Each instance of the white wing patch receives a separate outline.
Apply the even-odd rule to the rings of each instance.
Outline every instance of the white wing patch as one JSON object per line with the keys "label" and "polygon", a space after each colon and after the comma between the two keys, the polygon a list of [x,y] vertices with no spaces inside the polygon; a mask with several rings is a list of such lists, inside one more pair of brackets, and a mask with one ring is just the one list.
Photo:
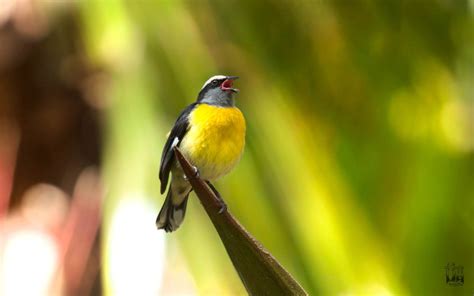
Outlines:
{"label": "white wing patch", "polygon": [[208,84],[213,80],[216,79],[224,79],[228,76],[222,75],[216,75],[214,76],[213,76],[206,81],[201,89],[201,90]]}
{"label": "white wing patch", "polygon": [[176,136],[173,140],[171,147],[172,150],[179,142],[179,138],[177,137]]}

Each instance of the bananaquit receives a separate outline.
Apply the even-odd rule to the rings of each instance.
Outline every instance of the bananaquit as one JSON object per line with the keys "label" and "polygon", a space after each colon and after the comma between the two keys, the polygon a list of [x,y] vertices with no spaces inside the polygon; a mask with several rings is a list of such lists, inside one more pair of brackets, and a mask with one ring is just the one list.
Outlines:
{"label": "bananaquit", "polygon": [[[206,81],[199,93],[197,100],[182,111],[175,123],[168,137],[162,153],[159,175],[161,183],[161,193],[163,194],[167,187],[170,171],[172,176],[167,195],[156,221],[157,228],[170,232],[176,230],[181,224],[184,219],[188,197],[192,189],[174,155],[173,147],[178,146],[183,154],[194,166],[201,179],[205,180],[216,193],[215,189],[210,182],[228,174],[239,161],[245,145],[245,133],[246,129],[245,120],[240,110],[235,106],[234,95],[239,91],[233,87],[233,81],[239,77],[233,76],[216,75]],[[222,210],[225,210],[225,205],[222,201]]]}

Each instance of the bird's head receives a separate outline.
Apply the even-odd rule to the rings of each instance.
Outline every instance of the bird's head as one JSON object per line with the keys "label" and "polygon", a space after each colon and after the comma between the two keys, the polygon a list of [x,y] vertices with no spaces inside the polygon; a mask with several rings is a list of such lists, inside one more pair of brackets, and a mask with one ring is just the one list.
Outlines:
{"label": "bird's head", "polygon": [[233,95],[240,90],[233,88],[233,82],[239,77],[235,76],[231,76],[217,75],[208,79],[204,84],[202,88],[199,93],[197,101],[203,103],[221,106],[234,106]]}

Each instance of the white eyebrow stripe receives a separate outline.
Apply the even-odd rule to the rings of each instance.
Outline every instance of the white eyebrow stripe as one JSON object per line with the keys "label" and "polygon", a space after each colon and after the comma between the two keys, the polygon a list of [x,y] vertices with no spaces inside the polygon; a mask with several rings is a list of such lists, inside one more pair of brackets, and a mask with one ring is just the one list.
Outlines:
{"label": "white eyebrow stripe", "polygon": [[228,76],[222,75],[216,75],[214,76],[213,76],[206,81],[201,89],[201,90],[208,84],[213,80],[216,79],[224,79]]}

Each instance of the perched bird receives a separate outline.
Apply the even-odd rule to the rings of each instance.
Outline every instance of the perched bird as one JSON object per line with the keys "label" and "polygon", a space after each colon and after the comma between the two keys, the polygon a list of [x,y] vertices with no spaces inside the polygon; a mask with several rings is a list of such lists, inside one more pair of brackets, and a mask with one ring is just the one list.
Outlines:
{"label": "perched bird", "polygon": [[[244,148],[246,127],[243,113],[235,106],[234,95],[240,90],[233,88],[233,81],[239,77],[233,76],[216,75],[210,78],[205,82],[198,95],[197,100],[182,111],[170,132],[162,153],[159,175],[161,183],[161,193],[163,194],[167,187],[170,171],[172,176],[167,195],[156,221],[157,228],[170,232],[176,230],[181,224],[185,215],[188,196],[192,189],[174,155],[173,147],[178,146],[183,154],[194,166],[201,179],[205,180],[214,192],[218,193],[210,182],[215,180],[230,172],[240,159]],[[222,200],[221,211],[225,210],[225,204]]]}

